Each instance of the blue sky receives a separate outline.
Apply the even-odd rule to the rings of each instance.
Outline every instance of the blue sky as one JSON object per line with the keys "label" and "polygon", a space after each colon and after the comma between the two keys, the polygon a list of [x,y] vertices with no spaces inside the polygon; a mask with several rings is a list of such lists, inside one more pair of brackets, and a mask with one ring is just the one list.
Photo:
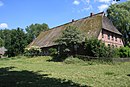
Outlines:
{"label": "blue sky", "polygon": [[[18,27],[20,27],[24,29],[27,26],[33,23],[33,24],[38,23],[43,24],[41,23],[46,23],[48,24],[50,28],[63,24],[69,22],[73,19],[79,19],[88,16],[91,12],[96,13],[103,11],[105,11],[108,7],[111,4],[116,3],[111,0],[0,0],[0,29],[8,28],[10,29],[14,29]],[[120,0],[120,4],[122,2],[128,1],[126,0]]]}

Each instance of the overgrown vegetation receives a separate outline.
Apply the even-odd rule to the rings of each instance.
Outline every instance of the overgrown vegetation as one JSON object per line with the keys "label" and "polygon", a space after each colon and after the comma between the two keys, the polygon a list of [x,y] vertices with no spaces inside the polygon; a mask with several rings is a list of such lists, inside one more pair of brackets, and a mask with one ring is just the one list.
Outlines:
{"label": "overgrown vegetation", "polygon": [[82,43],[84,39],[83,35],[80,30],[73,26],[69,26],[62,32],[62,36],[54,42],[58,43],[60,46],[60,55],[67,56],[74,55],[72,56],[76,55],[76,53],[78,45]]}
{"label": "overgrown vegetation", "polygon": [[119,56],[125,58],[125,57],[130,58],[130,49],[127,45],[126,47],[121,47],[119,50]]}
{"label": "overgrown vegetation", "polygon": [[26,37],[26,35],[24,31],[22,30],[24,29],[18,28],[17,29],[7,30],[0,30],[0,36],[3,40],[4,41],[4,45],[3,45],[7,50],[6,55],[10,56],[9,57],[13,56],[17,56],[18,55],[23,54],[25,46],[27,46],[27,40],[25,39]]}
{"label": "overgrown vegetation", "polygon": [[32,46],[29,48],[25,48],[24,54],[26,55],[24,56],[32,56],[30,57],[39,56],[41,52],[41,51],[40,47],[36,46]]}
{"label": "overgrown vegetation", "polygon": [[111,58],[115,57],[117,53],[116,52],[114,48],[105,46],[105,45],[102,41],[95,38],[91,38],[93,39],[86,40],[85,45],[85,53],[86,51],[85,55],[91,56],[94,57],[98,57],[98,58],[102,57]]}
{"label": "overgrown vegetation", "polygon": [[25,47],[27,47],[27,45],[31,43],[39,34],[41,32],[49,29],[47,24],[43,23],[44,24],[33,24],[29,26],[25,29],[27,31],[25,32],[24,30],[20,28],[14,29],[8,29],[0,30],[0,47],[3,46],[7,49],[6,55],[8,55],[10,57],[21,55],[23,55]]}

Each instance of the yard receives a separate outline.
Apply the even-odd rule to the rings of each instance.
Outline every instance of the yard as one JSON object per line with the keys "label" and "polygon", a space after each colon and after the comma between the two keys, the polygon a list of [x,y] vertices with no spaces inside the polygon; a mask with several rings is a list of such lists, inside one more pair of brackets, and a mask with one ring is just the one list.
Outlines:
{"label": "yard", "polygon": [[42,57],[32,58],[20,57],[16,57],[14,58],[0,59],[0,87],[82,87],[80,86],[85,87],[130,87],[130,62],[121,63],[111,64],[96,64],[92,65],[84,64],[66,64],[62,62],[59,62],[47,61],[52,58],[50,57]]}

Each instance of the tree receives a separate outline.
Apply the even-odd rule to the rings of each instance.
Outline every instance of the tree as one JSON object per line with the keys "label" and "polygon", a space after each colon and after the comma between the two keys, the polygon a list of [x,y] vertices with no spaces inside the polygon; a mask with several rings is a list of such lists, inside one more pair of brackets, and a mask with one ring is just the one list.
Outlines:
{"label": "tree", "polygon": [[85,48],[86,52],[85,50],[86,54],[87,55],[93,57],[98,57],[98,58],[102,57],[106,58],[110,57],[109,58],[115,57],[116,55],[117,54],[115,49],[110,47],[106,47],[104,43],[102,41],[95,38],[92,38],[85,41]]}
{"label": "tree", "polygon": [[17,29],[7,30],[9,29],[1,30],[0,31],[0,36],[4,41],[4,46],[7,50],[8,49],[6,53],[9,57],[15,56],[23,53],[24,51],[24,49],[27,44],[27,42],[26,37],[27,37],[24,31],[22,30],[24,29],[18,28]]}
{"label": "tree", "polygon": [[0,47],[3,47],[4,45],[4,43],[3,38],[2,40],[0,36]]}
{"label": "tree", "polygon": [[108,18],[110,18],[113,23],[117,28],[123,35],[125,43],[125,45],[128,45],[130,42],[130,1],[126,1],[126,2],[118,4],[114,4],[109,7],[107,11],[108,16],[107,14]]}
{"label": "tree", "polygon": [[62,46],[62,51],[66,53],[71,55],[75,55],[77,48],[78,45],[82,43],[84,38],[83,35],[80,30],[79,31],[76,27],[72,26],[68,26],[62,33],[62,36],[58,39],[56,41],[58,44]]}
{"label": "tree", "polygon": [[11,30],[11,44],[10,49],[8,49],[10,53],[8,53],[12,55],[10,56],[16,56],[23,53],[24,51],[24,49],[27,44],[26,36],[23,30],[24,29],[18,28],[16,29]]}
{"label": "tree", "polygon": [[[11,30],[7,29],[3,30],[0,30],[0,36],[4,41],[4,46],[6,49],[10,49],[11,45]],[[9,55],[10,55],[10,51],[9,53],[10,50],[6,51],[6,54]]]}
{"label": "tree", "polygon": [[26,29],[25,29],[27,33],[25,34],[27,34],[28,44],[31,42],[32,42],[32,40],[36,38],[40,33],[42,31],[48,30],[49,28],[47,24],[43,23],[44,24],[31,24],[31,25],[26,27]]}

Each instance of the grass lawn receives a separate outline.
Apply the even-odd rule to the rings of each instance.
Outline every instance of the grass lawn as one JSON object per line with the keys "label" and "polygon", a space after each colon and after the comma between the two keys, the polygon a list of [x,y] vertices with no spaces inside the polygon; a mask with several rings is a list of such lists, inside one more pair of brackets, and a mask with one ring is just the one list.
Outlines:
{"label": "grass lawn", "polygon": [[33,58],[19,57],[15,58],[0,59],[0,87],[82,87],[80,86],[85,87],[130,87],[130,62],[121,63],[115,64],[97,64],[93,65],[81,64],[67,64],[60,62],[50,62],[46,60],[51,59],[51,57],[41,57]]}

